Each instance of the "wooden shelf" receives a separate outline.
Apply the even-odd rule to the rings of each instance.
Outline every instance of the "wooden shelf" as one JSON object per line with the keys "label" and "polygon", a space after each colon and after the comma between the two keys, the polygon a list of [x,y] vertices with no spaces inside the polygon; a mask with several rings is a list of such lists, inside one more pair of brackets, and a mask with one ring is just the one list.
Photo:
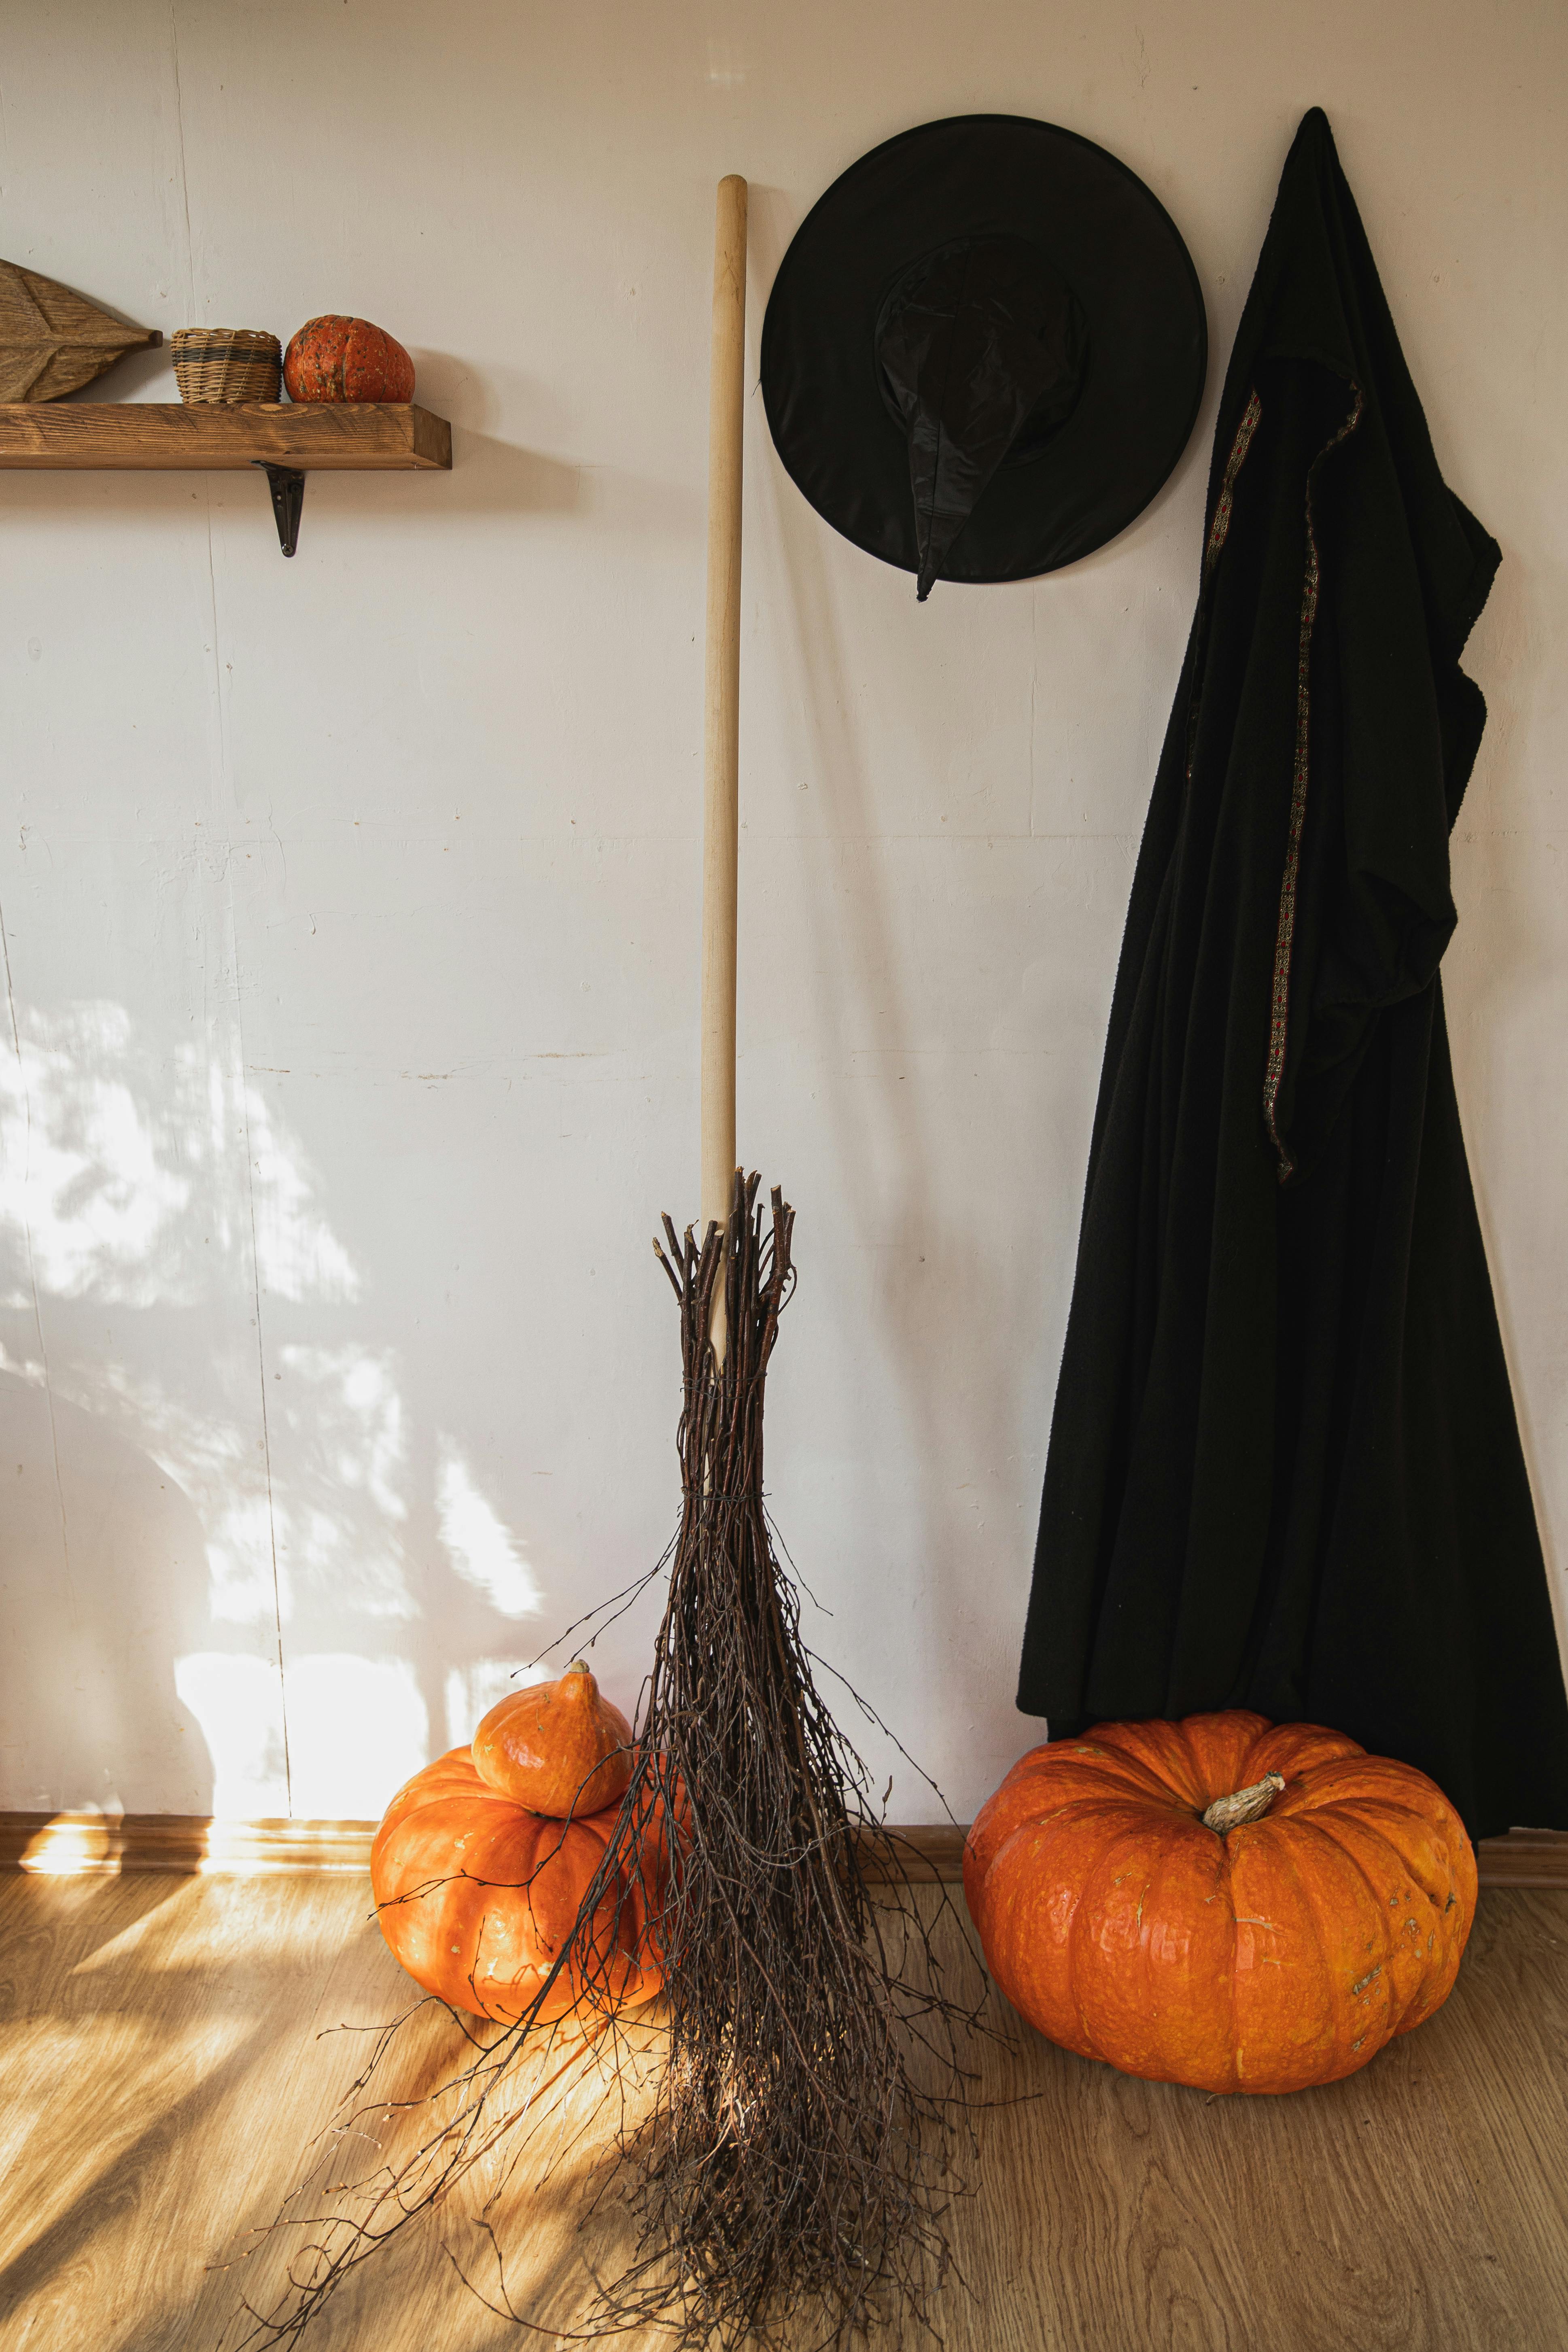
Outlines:
{"label": "wooden shelf", "polygon": [[451,430],[447,421],[413,404],[84,404],[63,401],[0,404],[0,468],[86,470],[265,470],[282,553],[290,558],[296,551],[306,471],[443,470],[451,468]]}
{"label": "wooden shelf", "polygon": [[432,470],[451,468],[451,428],[447,420],[415,404],[88,404],[64,401],[0,404],[0,467],[45,469],[239,470],[255,464],[305,470]]}

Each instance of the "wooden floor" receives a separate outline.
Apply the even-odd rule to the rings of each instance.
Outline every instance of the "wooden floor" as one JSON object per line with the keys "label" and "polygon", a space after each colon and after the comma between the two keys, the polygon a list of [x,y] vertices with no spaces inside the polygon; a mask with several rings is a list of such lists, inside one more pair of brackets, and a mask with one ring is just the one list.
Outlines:
{"label": "wooden floor", "polygon": [[[1130,2081],[1019,2032],[1015,2048],[986,2053],[981,2178],[957,2224],[967,2288],[946,2291],[942,2336],[954,2352],[1560,2352],[1568,2345],[1568,1894],[1488,1891],[1457,1990],[1441,2014],[1347,2084],[1283,2100],[1226,2100]],[[401,2007],[403,1985],[352,1879],[5,1878],[0,1894],[0,2347],[27,2352],[206,2352],[235,2311],[242,2273],[204,2268],[247,2228],[268,2220],[364,2051],[362,2038],[321,2030],[378,2022]],[[548,2332],[525,2336],[466,2295],[431,2231],[369,2264],[305,2341],[328,2352],[466,2352],[547,2344],[570,2323],[583,2263],[570,2160],[544,2193],[522,2193],[511,2226],[523,2305]]]}

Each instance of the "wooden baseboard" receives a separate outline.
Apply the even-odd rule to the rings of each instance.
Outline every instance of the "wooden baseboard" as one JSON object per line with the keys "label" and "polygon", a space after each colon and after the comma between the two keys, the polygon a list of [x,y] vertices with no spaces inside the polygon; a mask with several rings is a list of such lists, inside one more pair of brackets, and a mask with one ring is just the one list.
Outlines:
{"label": "wooden baseboard", "polygon": [[1477,1849],[1482,1886],[1568,1890],[1568,1832],[1515,1830],[1507,1835],[1481,1841]]}
{"label": "wooden baseboard", "polygon": [[286,1819],[226,1821],[202,1815],[0,1812],[0,1870],[19,1870],[49,1875],[112,1874],[126,1873],[246,1875],[306,1873],[363,1874],[367,1871],[374,1822]]}
{"label": "wooden baseboard", "polygon": [[[0,1812],[0,1870],[65,1875],[151,1873],[254,1876],[304,1873],[364,1874],[375,1823],[358,1820],[285,1820],[223,1821],[203,1815]],[[1522,1830],[1482,1842],[1478,1851],[1482,1886],[1568,1890],[1568,1832]],[[910,1880],[953,1884],[962,1876],[963,1825],[926,1824],[896,1829],[901,1860]]]}
{"label": "wooden baseboard", "polygon": [[[367,1872],[375,1822],[357,1820],[272,1820],[226,1821],[203,1816],[0,1811],[0,1870],[57,1875],[129,1874],[259,1875],[306,1873],[362,1874]],[[943,1824],[895,1829],[900,1862],[911,1881],[951,1883],[961,1878],[964,1826]]]}

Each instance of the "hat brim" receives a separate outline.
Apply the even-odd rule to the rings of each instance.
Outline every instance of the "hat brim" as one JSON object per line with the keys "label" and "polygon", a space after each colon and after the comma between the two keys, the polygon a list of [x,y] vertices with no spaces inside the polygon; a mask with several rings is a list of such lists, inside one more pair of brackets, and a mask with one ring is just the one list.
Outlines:
{"label": "hat brim", "polygon": [[1147,185],[1107,151],[1065,129],[1026,118],[976,114],[925,124],[886,142],[854,163],[819,199],[791,242],[772,289],[762,336],[762,384],[770,427],[783,464],[809,502],[835,529],[882,561],[914,572],[919,562],[907,442],[878,381],[875,331],[886,289],[921,256],[962,236],[1011,234],[1035,241],[1073,289],[1089,322],[1088,372],[1072,415],[1038,456],[999,469],[942,563],[942,578],[968,583],[1015,581],[1061,568],[1108,542],[1137,517],[1168,478],[1190,436],[1203,395],[1207,357],[1206,319],[1196,275],[1180,232]]}

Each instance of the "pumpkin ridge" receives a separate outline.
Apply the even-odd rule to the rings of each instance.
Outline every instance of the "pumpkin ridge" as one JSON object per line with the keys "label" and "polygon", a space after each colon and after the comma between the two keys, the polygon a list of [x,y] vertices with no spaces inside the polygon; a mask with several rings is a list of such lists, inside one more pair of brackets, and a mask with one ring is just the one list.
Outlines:
{"label": "pumpkin ridge", "polygon": [[1230,1939],[1226,1978],[1228,1987],[1229,2028],[1226,2044],[1230,2054],[1230,2074],[1233,2092],[1242,2090],[1240,2062],[1241,2038],[1239,2009],[1239,1973],[1237,1963],[1239,1942],[1239,1923],[1237,1918],[1232,1849],[1228,1834],[1220,1837],[1223,1858],[1223,1870],[1220,1884],[1230,1921]]}
{"label": "pumpkin ridge", "polygon": [[[1298,1787],[1320,1772],[1351,1765],[1387,1761],[1368,1757],[1367,1751],[1348,1737],[1315,1725],[1288,1722],[1270,1724],[1259,1734],[1247,1758],[1248,1777],[1256,1780],[1270,1769],[1281,1771],[1290,1788]],[[1327,1743],[1342,1751],[1330,1754],[1317,1753]]]}
{"label": "pumpkin ridge", "polygon": [[[1383,1989],[1383,2023],[1373,2042],[1373,2058],[1394,2038],[1408,2003],[1399,1990],[1399,1953],[1389,1916],[1386,1890],[1380,1888],[1354,1847],[1345,1843],[1317,1818],[1298,1816],[1290,1824],[1294,1833],[1308,1829],[1343,1864],[1349,1862],[1352,1878],[1366,1894],[1377,1924],[1380,1950],[1368,1953],[1349,1990],[1352,2000],[1372,1976]],[[1365,2044],[1373,2031],[1369,2024],[1347,2050],[1347,2058],[1359,2062],[1358,2044]],[[1350,2074],[1357,2068],[1348,2064],[1343,2071]],[[1364,1829],[1367,1822],[1355,1822]]]}
{"label": "pumpkin ridge", "polygon": [[[1147,1835],[1151,1828],[1163,1826],[1166,1811],[1137,1798],[1098,1798],[1078,1797],[1047,1813],[1032,1817],[1017,1826],[1037,1829],[1060,1822],[1070,1822],[1073,1825],[1103,1822],[1107,1838],[1112,1840],[1130,1835]],[[1179,1819],[1184,1817],[1173,1806],[1168,1810]]]}
{"label": "pumpkin ridge", "polygon": [[[1192,1799],[1192,1811],[1201,1819],[1214,1797],[1223,1797],[1224,1788],[1208,1789],[1208,1780],[1211,1776],[1211,1766],[1184,1722],[1180,1722],[1177,1728],[1183,1738],[1183,1747],[1187,1752],[1187,1769],[1196,1793]],[[1239,1783],[1232,1783],[1232,1788],[1239,1788]]]}
{"label": "pumpkin ridge", "polygon": [[1031,1787],[1018,1791],[1028,1809],[1026,1818],[1037,1819],[1082,1806],[1130,1809],[1164,1818],[1173,1812],[1185,1813],[1190,1811],[1170,1789],[1118,1775],[1082,1774],[1074,1767],[1071,1772],[1041,1777]]}
{"label": "pumpkin ridge", "polygon": [[[1384,1965],[1390,1977],[1390,2011],[1393,2008],[1393,1962],[1395,1947],[1392,1928],[1387,1923],[1387,1890],[1380,1888],[1355,1851],[1333,1833],[1334,1821],[1350,1822],[1359,1832],[1385,1847],[1400,1873],[1406,1876],[1433,1905],[1441,1922],[1450,1903],[1458,1896],[1458,1875],[1450,1861],[1450,1885],[1436,1891],[1426,1884],[1424,1871],[1393,1841],[1377,1822],[1348,1806],[1321,1809],[1330,1819],[1320,1822],[1318,1815],[1300,1825],[1317,1827],[1327,1841],[1353,1865],[1372,1892],[1380,1920],[1384,1921],[1387,1947]],[[1420,2022],[1433,2005],[1434,1979],[1443,1972],[1423,1969],[1410,1996],[1399,2002],[1397,2017],[1392,2018],[1385,2042],[1407,2029],[1406,2021]],[[1391,1806],[1389,1810],[1398,1810],[1430,1834],[1434,1826],[1409,1808]],[[1463,1931],[1468,1941],[1468,1922]]]}
{"label": "pumpkin ridge", "polygon": [[1289,1788],[1282,1804],[1289,1804],[1292,1794],[1297,1794],[1293,1811],[1308,1801],[1316,1808],[1342,1803],[1352,1809],[1364,1801],[1401,1810],[1426,1820],[1435,1800],[1447,1819],[1458,1820],[1444,1793],[1424,1774],[1395,1760],[1360,1755],[1324,1760],[1292,1778],[1288,1775]]}
{"label": "pumpkin ridge", "polygon": [[1428,1885],[1422,1865],[1394,1841],[1381,1822],[1362,1808],[1375,1803],[1380,1811],[1401,1814],[1417,1829],[1417,1843],[1435,1834],[1436,1824],[1412,1807],[1401,1804],[1394,1799],[1367,1799],[1359,1803],[1314,1807],[1310,1815],[1300,1814],[1289,1817],[1297,1822],[1308,1819],[1320,1823],[1346,1819],[1363,1832],[1375,1836],[1387,1847],[1402,1869],[1435,1904],[1446,1899],[1456,1874],[1449,1859],[1449,1885]]}
{"label": "pumpkin ridge", "polygon": [[1049,1777],[1059,1768],[1075,1766],[1080,1757],[1097,1780],[1112,1773],[1146,1796],[1168,1803],[1176,1793],[1163,1775],[1128,1748],[1109,1744],[1097,1748],[1088,1741],[1051,1743],[1021,1759],[1010,1771],[1001,1787]]}
{"label": "pumpkin ridge", "polygon": [[[1384,2029],[1376,2046],[1382,2049],[1399,2029],[1395,2018],[1395,1947],[1389,1925],[1385,1889],[1380,1888],[1353,1848],[1339,1840],[1315,1815],[1290,1817],[1291,1837],[1280,1839],[1281,1846],[1288,1852],[1295,1837],[1303,1832],[1316,1836],[1334,1853],[1341,1864],[1348,1864],[1370,1897],[1372,1910],[1378,1921],[1384,1948],[1371,1972],[1381,1978],[1384,2002]],[[1318,1915],[1310,1876],[1300,1872],[1295,1853],[1289,1858],[1316,1920]],[[1402,2016],[1410,2003],[1401,2000],[1397,2011]]]}
{"label": "pumpkin ridge", "polygon": [[436,1884],[465,1884],[499,1892],[528,1892],[549,1856],[542,1855],[535,1845],[531,1860],[524,1864],[521,1876],[508,1867],[505,1854],[498,1860],[495,1850],[498,1844],[504,1845],[515,1832],[511,1824],[504,1822],[492,1825],[476,1853],[465,1853],[437,1877]]}
{"label": "pumpkin ridge", "polygon": [[1049,1808],[1049,1812],[1032,1815],[1031,1819],[1053,1818],[1060,1812],[1091,1812],[1153,1814],[1162,1819],[1168,1813],[1183,1814],[1186,1811],[1163,1792],[1146,1792],[1134,1789],[1112,1789],[1099,1793],[1075,1790]]}
{"label": "pumpkin ridge", "polygon": [[1163,1818],[1167,1810],[1173,1812],[1179,1810],[1135,1791],[1092,1794],[1079,1790],[1027,1815],[1009,1829],[1009,1837],[1017,1826],[1039,1826],[1068,1815],[1125,1814]]}
{"label": "pumpkin ridge", "polygon": [[[1136,1859],[1134,1875],[1142,1879],[1135,1919],[1140,1939],[1131,1955],[1142,1997],[1138,2005],[1146,2018],[1153,2008],[1150,1939],[1142,1920],[1145,1908],[1152,1908],[1157,1917],[1163,1910],[1163,1879],[1171,1857],[1158,1846],[1152,1854],[1148,1852],[1146,1835],[1140,1838],[1132,1852]],[[1094,2036],[1097,2050],[1103,2052],[1106,2041],[1105,2021],[1101,2019]],[[1162,2019],[1154,2018],[1151,2038],[1157,2042]],[[1112,1887],[1127,1874],[1124,1871],[1111,1874]],[[1117,1859],[1114,1845],[1104,1857],[1109,1862]]]}
{"label": "pumpkin ridge", "polygon": [[[1175,1726],[1189,1760],[1190,1785],[1196,1793],[1190,1801],[1200,1819],[1209,1803],[1260,1777],[1246,1769],[1251,1750],[1273,1727],[1267,1719],[1238,1709],[1235,1714],[1211,1712],[1182,1718]],[[1258,1727],[1245,1745],[1237,1745],[1236,1754],[1223,1762],[1209,1749],[1226,1744],[1226,1734],[1240,1729],[1235,1717],[1244,1715]],[[1218,1775],[1220,1786],[1210,1785]]]}
{"label": "pumpkin ridge", "polygon": [[1097,1907],[1095,1898],[1101,1880],[1108,1877],[1110,1865],[1116,1856],[1118,1844],[1139,1834],[1131,1822],[1118,1833],[1113,1833],[1100,1851],[1091,1868],[1085,1874],[1068,1928],[1066,1940],[1068,1954],[1067,1981],[1084,2047],[1100,2055],[1100,2038],[1086,2016],[1079,1984],[1081,1941],[1087,1940],[1086,1919],[1094,1922]]}
{"label": "pumpkin ridge", "polygon": [[[1376,1820],[1363,1820],[1361,1827],[1387,1849],[1396,1864],[1433,1906],[1438,1926],[1446,1920],[1447,1910],[1464,1900],[1460,1888],[1460,1874],[1453,1849],[1444,1840],[1448,1864],[1448,1885],[1436,1890],[1426,1886],[1422,1870]],[[1432,1998],[1432,1970],[1427,1970],[1411,2000],[1401,2006],[1401,2021],[1393,2028],[1394,2034],[1405,2030],[1405,2019],[1419,2021]],[[1470,1921],[1467,1916],[1461,1929],[1460,1954],[1455,1958],[1455,1968],[1468,1937]],[[1463,1850],[1468,1853],[1468,1840]]]}
{"label": "pumpkin ridge", "polygon": [[[1276,1867],[1283,1867],[1289,1874],[1313,1944],[1313,1973],[1325,1986],[1331,1982],[1331,1952],[1324,1923],[1288,1840],[1279,1834],[1279,1825],[1266,1819],[1249,1826],[1248,1842],[1268,1855]],[[1241,1970],[1234,1969],[1232,1979],[1237,2084],[1241,2084],[1243,2049],[1239,2012]],[[1335,2062],[1341,2049],[1336,2005],[1330,2000],[1327,2028]],[[1310,2079],[1315,2082],[1337,2079],[1337,2072],[1326,2074],[1316,2068]],[[1237,1912],[1233,1885],[1232,1909],[1238,1948],[1241,1916]],[[1293,2084],[1273,2085],[1272,2089],[1298,2087]]]}
{"label": "pumpkin ridge", "polygon": [[[1351,1814],[1348,1808],[1326,1808],[1288,1817],[1291,1830],[1312,1832],[1323,1838],[1340,1856],[1350,1862],[1367,1887],[1380,1910],[1386,1901],[1385,1891],[1376,1885],[1361,1856],[1349,1845],[1334,1835],[1331,1824],[1334,1820],[1354,1820],[1358,1828],[1366,1832],[1380,1835],[1371,1824]],[[1408,1871],[1409,1866],[1386,1839],[1382,1839],[1404,1868]]]}
{"label": "pumpkin ridge", "polygon": [[1176,1725],[1186,1758],[1190,1787],[1197,1793],[1189,1801],[1200,1819],[1211,1797],[1225,1793],[1221,1789],[1208,1792],[1206,1785],[1211,1776],[1209,1760],[1201,1751],[1198,1740],[1188,1719],[1183,1718]]}
{"label": "pumpkin ridge", "polygon": [[[1181,1726],[1149,1717],[1126,1723],[1097,1726],[1094,1737],[1101,1746],[1142,1767],[1158,1785],[1164,1800],[1197,1811],[1202,1810],[1195,1794],[1199,1782],[1193,1768],[1192,1753]],[[1175,1776],[1178,1772],[1185,1773],[1186,1786]]]}
{"label": "pumpkin ridge", "polygon": [[1006,1812],[1014,1803],[1034,1808],[1048,1804],[1056,1810],[1058,1789],[1063,1790],[1059,1802],[1070,1803],[1091,1792],[1096,1798],[1108,1790],[1145,1802],[1170,1803],[1170,1792],[1157,1778],[1122,1751],[1103,1750],[1098,1755],[1085,1751],[1084,1743],[1049,1743],[1015,1764],[980,1810],[973,1827],[982,1829],[994,1811]]}
{"label": "pumpkin ridge", "polygon": [[603,1815],[610,1811],[607,1807],[599,1813],[574,1818],[572,1825],[598,1841],[602,1852],[608,1847],[625,1808],[625,1798],[616,1801],[613,1819],[605,1826],[603,1822]]}
{"label": "pumpkin ridge", "polygon": [[[1068,1937],[1068,1983],[1083,2044],[1100,2060],[1121,2063],[1110,2053],[1119,2048],[1125,2052],[1129,2032],[1138,2031],[1138,2011],[1147,2019],[1154,1973],[1142,1912],[1152,1903],[1157,1918],[1164,1907],[1161,1891],[1166,1879],[1192,1863],[1192,1843],[1149,1808],[1141,1808],[1142,1816],[1110,1832],[1086,1873]],[[1139,1939],[1129,1955],[1146,1996],[1131,2021],[1115,2006],[1096,2019],[1087,2010],[1079,1980],[1103,1994],[1118,1981],[1104,1967],[1106,1931],[1120,1912],[1125,1919],[1125,1901],[1117,1891],[1130,1875],[1142,1882],[1135,1919]],[[1175,2058],[1167,2042],[1171,2023],[1168,2012],[1163,2012],[1158,2035],[1152,2037],[1163,2079]]]}
{"label": "pumpkin ridge", "polygon": [[[1239,2077],[1236,2063],[1235,1966],[1237,1930],[1231,1875],[1231,1853],[1228,1839],[1222,1837],[1213,1891],[1205,1904],[1218,1900],[1229,1920],[1227,1945],[1221,1965],[1230,1986],[1230,2014],[1224,2037],[1226,2082],[1217,2084],[1211,2076],[1207,2088],[1233,2092],[1239,2088]],[[1151,1892],[1158,1887],[1163,1897],[1168,1882],[1173,1878],[1181,1850],[1167,1845],[1160,1856],[1158,1872],[1152,1882]],[[1166,2079],[1180,2080],[1180,2075],[1173,2073]]]}
{"label": "pumpkin ridge", "polygon": [[[500,1801],[485,1809],[489,1817],[471,1822],[476,1799],[458,1790],[433,1793],[428,1804],[412,1806],[379,1834],[372,1852],[373,1874],[380,1872],[388,1855],[396,1856],[405,1838],[413,1848],[427,1849],[432,1840],[445,1849],[443,1865],[434,1875],[431,1885],[456,1883],[525,1885],[531,1880],[501,1879],[492,1867],[496,1848],[515,1835],[515,1814]],[[464,1809],[460,1817],[470,1823],[459,1837],[456,1820],[430,1820],[432,1811],[440,1813],[456,1805]]]}
{"label": "pumpkin ridge", "polygon": [[[1053,1824],[1019,1823],[1004,1840],[976,1891],[978,1916],[985,1920],[984,1933],[990,1942],[987,1963],[1005,1997],[1021,2011],[1028,1997],[1026,1986],[1016,1977],[1013,1965],[1017,1915],[1029,1892],[1027,1871],[996,1867],[1016,1842],[1029,1839],[1028,1854],[1035,1860],[1052,1826],[1061,1826],[1059,1816]],[[1063,1972],[1074,2018],[1079,2017],[1071,1968],[1071,1935],[1083,1903],[1083,1885],[1076,1887],[1063,1940],[1067,1951]],[[1093,2046],[1084,2034],[1080,2019],[1078,2025],[1079,2054],[1093,2055]],[[1020,1843],[1018,1859],[1026,1851]]]}

